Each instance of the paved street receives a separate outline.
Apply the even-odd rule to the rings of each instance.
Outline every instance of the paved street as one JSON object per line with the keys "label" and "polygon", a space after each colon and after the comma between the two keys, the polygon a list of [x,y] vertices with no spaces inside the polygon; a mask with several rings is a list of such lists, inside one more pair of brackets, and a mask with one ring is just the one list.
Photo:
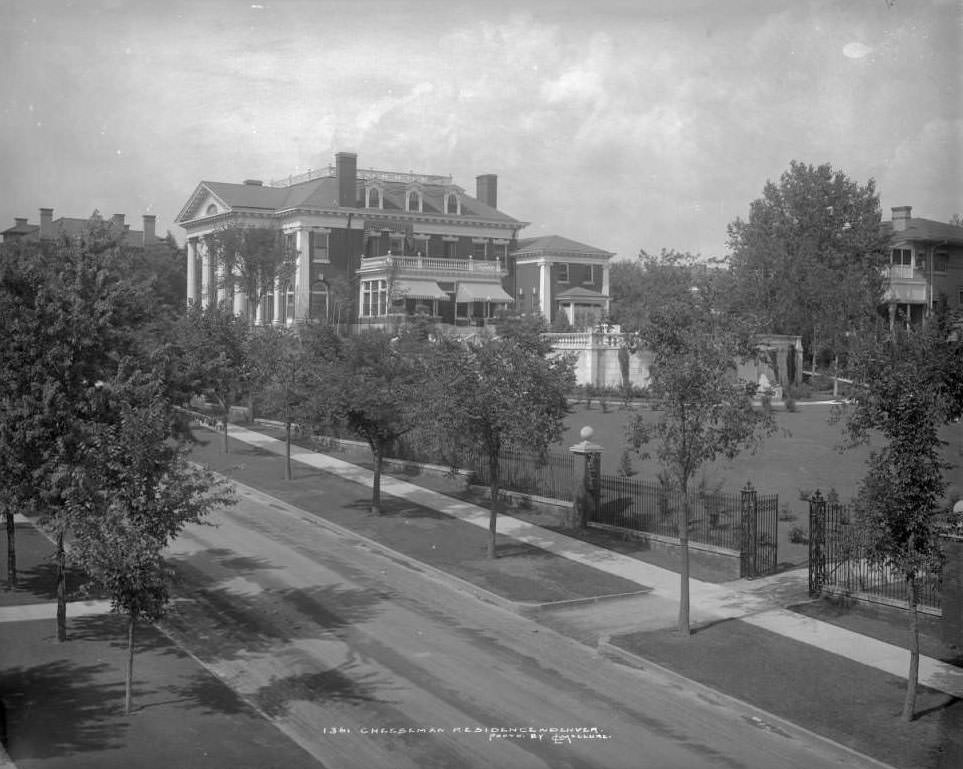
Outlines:
{"label": "paved street", "polygon": [[[243,490],[238,506],[217,516],[215,526],[192,527],[177,542],[171,554],[186,582],[177,611],[164,626],[182,644],[327,767],[688,767],[711,766],[780,767],[867,766],[848,752],[799,732],[790,734],[659,676],[625,668],[551,629],[461,593],[408,563],[387,558],[358,538],[253,490]],[[333,505],[349,504],[358,497],[357,485],[332,476],[322,491]],[[392,730],[427,730],[420,733],[388,733]]]}

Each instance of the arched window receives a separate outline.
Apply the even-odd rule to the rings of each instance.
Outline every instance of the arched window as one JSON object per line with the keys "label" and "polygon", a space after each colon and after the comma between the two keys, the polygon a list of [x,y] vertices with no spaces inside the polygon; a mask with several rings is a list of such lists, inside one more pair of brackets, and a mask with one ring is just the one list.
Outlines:
{"label": "arched window", "polygon": [[371,208],[381,208],[381,193],[379,187],[370,187],[366,189],[367,195],[367,200],[366,207]]}
{"label": "arched window", "polygon": [[212,203],[207,207],[206,211],[206,215],[211,216],[209,215],[213,215],[217,213],[217,207],[216,205]]}
{"label": "arched window", "polygon": [[322,320],[328,318],[328,288],[325,282],[321,281],[316,281],[311,287],[309,313],[310,318],[316,320]]}
{"label": "arched window", "polygon": [[413,212],[419,212],[422,210],[420,194],[415,190],[410,190],[407,195],[407,210]]}
{"label": "arched window", "polygon": [[445,211],[449,214],[460,214],[460,205],[458,197],[453,193],[446,193],[446,200]]}

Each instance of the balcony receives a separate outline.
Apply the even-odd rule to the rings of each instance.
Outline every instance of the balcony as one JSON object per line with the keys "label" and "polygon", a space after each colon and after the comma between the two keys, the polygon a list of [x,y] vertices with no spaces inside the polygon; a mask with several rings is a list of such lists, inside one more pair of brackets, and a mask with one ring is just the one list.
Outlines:
{"label": "balcony", "polygon": [[908,265],[892,265],[884,271],[889,280],[889,285],[884,294],[884,302],[888,303],[909,304],[926,304],[929,300],[929,280],[924,271]]}
{"label": "balcony", "polygon": [[362,258],[359,273],[363,274],[397,269],[399,275],[420,275],[440,278],[447,275],[455,279],[468,273],[501,278],[509,274],[500,260],[489,260],[433,258],[418,256],[389,255]]}

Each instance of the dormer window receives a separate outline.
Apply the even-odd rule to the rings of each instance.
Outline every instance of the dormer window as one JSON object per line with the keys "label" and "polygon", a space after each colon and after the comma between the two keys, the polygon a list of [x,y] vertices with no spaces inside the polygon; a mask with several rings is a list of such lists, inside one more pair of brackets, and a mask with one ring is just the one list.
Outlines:
{"label": "dormer window", "polygon": [[445,213],[459,215],[461,214],[460,200],[457,194],[450,192],[445,194]]}
{"label": "dormer window", "polygon": [[422,212],[422,198],[421,193],[417,190],[409,190],[406,195],[406,210],[410,212]]}
{"label": "dormer window", "polygon": [[371,187],[367,187],[365,191],[365,206],[369,208],[383,209],[383,197],[381,189],[375,185]]}

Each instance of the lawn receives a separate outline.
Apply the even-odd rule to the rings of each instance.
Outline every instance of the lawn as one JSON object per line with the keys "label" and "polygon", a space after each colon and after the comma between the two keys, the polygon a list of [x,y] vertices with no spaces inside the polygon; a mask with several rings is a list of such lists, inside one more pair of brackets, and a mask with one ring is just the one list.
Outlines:
{"label": "lawn", "polygon": [[[882,446],[878,435],[870,445],[840,450],[844,438],[841,423],[831,423],[833,406],[801,402],[794,413],[782,409],[774,412],[777,432],[764,440],[754,453],[744,452],[732,460],[720,459],[702,468],[696,476],[696,483],[705,483],[706,487],[736,493],[750,481],[760,494],[778,494],[780,507],[778,553],[780,562],[803,564],[809,559],[807,545],[789,542],[789,532],[797,525],[808,531],[808,503],[801,498],[818,489],[825,493],[834,488],[843,502],[851,499],[866,471],[866,464],[872,450]],[[593,441],[605,449],[602,458],[603,474],[616,474],[625,446],[625,427],[637,413],[642,413],[648,421],[655,421],[657,414],[645,404],[628,409],[613,405],[604,410],[594,400],[588,409],[584,403],[575,406],[566,421],[567,428],[556,450],[562,452],[581,440],[579,432],[586,424],[594,429]],[[947,479],[951,486],[963,488],[959,464],[963,450],[963,427],[962,423],[945,427],[944,438],[948,443],[944,451],[947,461],[957,465],[948,471]],[[639,479],[656,480],[659,470],[658,461],[653,457],[644,460],[632,455],[632,467]],[[654,455],[655,446],[650,444],[647,450]]]}

